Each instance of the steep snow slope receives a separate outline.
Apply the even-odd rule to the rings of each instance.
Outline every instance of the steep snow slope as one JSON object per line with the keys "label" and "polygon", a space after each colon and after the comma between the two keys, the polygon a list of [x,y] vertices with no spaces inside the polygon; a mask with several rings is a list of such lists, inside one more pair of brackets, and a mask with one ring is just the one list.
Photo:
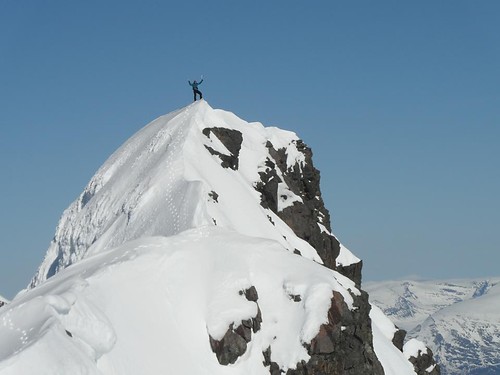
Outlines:
{"label": "steep snow slope", "polygon": [[500,353],[500,278],[489,278],[491,279],[464,280],[418,281],[367,283],[366,288],[369,292],[371,302],[381,308],[398,326],[409,330],[408,337],[413,337],[426,342],[433,351],[437,361],[441,364],[442,374],[495,374],[499,372]]}
{"label": "steep snow slope", "polygon": [[[413,367],[407,358],[403,357],[396,346],[386,344],[387,342],[392,340],[397,329],[394,325],[383,313],[378,307],[372,306],[370,313],[370,317],[372,320],[372,324],[374,336],[374,346],[378,357],[384,365],[384,371],[386,375],[391,374],[397,375],[397,374],[405,372],[411,373],[413,371]],[[418,353],[411,353],[414,357],[418,357]]]}
{"label": "steep snow slope", "polygon": [[[405,357],[390,341],[397,329],[380,313],[372,314],[373,330],[368,316],[369,308],[366,294],[359,290],[360,261],[331,236],[328,212],[323,209],[314,169],[309,166],[310,152],[293,133],[243,121],[231,113],[213,109],[203,100],[154,121],[137,133],[110,157],[92,179],[81,195],[63,214],[54,239],[31,285],[0,311],[0,373],[5,374],[150,374],[167,373],[190,374],[249,374],[274,373],[295,369],[294,374],[336,373],[363,374],[416,374]],[[352,276],[352,280],[331,269],[336,268]],[[329,268],[320,264],[330,256]]]}
{"label": "steep snow slope", "polygon": [[[233,229],[243,234],[268,238],[278,241],[290,251],[299,250],[302,256],[321,262],[317,253],[308,243],[301,239],[269,209],[265,209],[260,205],[261,197],[254,187],[260,179],[259,173],[266,170],[266,160],[269,154],[266,144],[270,140],[275,148],[285,148],[287,152],[287,165],[302,164],[305,156],[297,150],[297,136],[293,133],[274,128],[265,128],[259,123],[248,123],[227,112],[213,109],[204,101],[199,101],[181,110],[159,118],[138,132],[109,158],[92,179],[81,195],[64,213],[45,259],[31,285],[35,286],[61,269],[89,255],[96,254],[142,236],[169,236],[201,225],[216,225]],[[222,168],[220,156],[211,154],[208,148],[222,155],[232,156],[232,152],[214,135],[202,130],[216,127],[234,130],[242,139],[238,152],[238,169]],[[291,192],[286,185],[281,184],[278,204],[281,209],[300,199]]]}

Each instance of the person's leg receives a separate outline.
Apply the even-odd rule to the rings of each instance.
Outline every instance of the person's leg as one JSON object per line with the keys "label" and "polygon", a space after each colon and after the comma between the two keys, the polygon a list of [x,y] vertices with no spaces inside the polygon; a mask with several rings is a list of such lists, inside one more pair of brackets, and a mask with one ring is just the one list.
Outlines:
{"label": "person's leg", "polygon": [[194,101],[196,101],[196,90],[193,90],[194,97]]}

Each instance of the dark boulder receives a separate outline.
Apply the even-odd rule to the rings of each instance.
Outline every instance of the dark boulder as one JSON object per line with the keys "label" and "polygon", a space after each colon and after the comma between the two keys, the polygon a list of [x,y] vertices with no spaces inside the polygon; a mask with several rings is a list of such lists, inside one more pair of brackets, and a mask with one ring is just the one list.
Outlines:
{"label": "dark boulder", "polygon": [[[355,310],[350,310],[341,294],[334,291],[331,301],[331,306],[328,312],[328,322],[320,326],[319,332],[309,344],[304,344],[311,358],[308,362],[302,361],[297,364],[295,369],[286,370],[287,375],[342,375],[346,374],[353,375],[382,375],[384,371],[373,350],[371,327],[371,321],[364,319],[369,311],[366,293],[355,297]],[[276,363],[272,361],[272,353],[270,347],[264,354],[264,364],[269,367],[271,374],[279,374],[284,372]]]}
{"label": "dark boulder", "polygon": [[412,356],[408,359],[413,365],[417,375],[439,375],[441,374],[439,365],[435,361],[431,349],[427,348],[427,351],[424,353],[420,350],[417,357]]}
{"label": "dark boulder", "polygon": [[401,352],[403,351],[404,341],[407,333],[405,330],[399,329],[397,326],[398,330],[394,333],[393,337],[392,342],[394,346],[398,348]]}
{"label": "dark boulder", "polygon": [[245,353],[247,346],[247,342],[241,333],[240,326],[234,331],[232,324],[221,340],[216,340],[211,337],[209,337],[212,350],[215,353],[218,360],[221,365],[226,365],[235,363],[240,356]]}
{"label": "dark boulder", "polygon": [[261,311],[258,305],[258,295],[256,287],[252,286],[249,288],[240,292],[239,295],[244,295],[247,300],[257,304],[257,313],[255,317],[241,321],[241,324],[234,328],[234,324],[231,324],[221,340],[216,340],[209,335],[209,339],[211,347],[221,365],[227,365],[235,363],[238,358],[246,352],[247,344],[251,341],[252,333],[255,333],[260,330],[262,319]]}

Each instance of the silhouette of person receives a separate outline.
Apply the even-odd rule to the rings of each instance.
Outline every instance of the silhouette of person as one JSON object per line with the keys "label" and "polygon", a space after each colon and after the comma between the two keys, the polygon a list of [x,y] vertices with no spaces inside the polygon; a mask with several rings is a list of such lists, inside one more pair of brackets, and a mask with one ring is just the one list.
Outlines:
{"label": "silhouette of person", "polygon": [[199,91],[198,87],[203,81],[203,77],[200,82],[197,82],[195,79],[192,84],[189,80],[188,82],[191,87],[192,87],[194,96],[194,101],[198,100],[197,99],[197,93],[200,97],[200,101],[201,100],[203,96],[201,91]]}

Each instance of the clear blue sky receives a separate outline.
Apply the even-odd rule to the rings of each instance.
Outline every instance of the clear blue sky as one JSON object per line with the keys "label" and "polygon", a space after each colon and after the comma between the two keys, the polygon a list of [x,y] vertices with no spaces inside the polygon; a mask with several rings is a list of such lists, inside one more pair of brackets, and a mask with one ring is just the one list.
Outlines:
{"label": "clear blue sky", "polygon": [[500,2],[495,0],[469,1],[247,1],[72,1],[4,0],[0,2],[0,240],[0,294],[10,297],[27,284],[42,260],[63,210],[78,196],[94,172],[116,148],[141,127],[158,116],[188,104],[193,99],[187,80],[204,75],[203,91],[211,107],[229,110],[245,119],[295,131],[313,148],[315,165],[321,170],[323,196],[332,215],[333,229],[342,242],[364,260],[364,281],[417,276],[428,278],[471,277],[499,275],[500,189]]}

